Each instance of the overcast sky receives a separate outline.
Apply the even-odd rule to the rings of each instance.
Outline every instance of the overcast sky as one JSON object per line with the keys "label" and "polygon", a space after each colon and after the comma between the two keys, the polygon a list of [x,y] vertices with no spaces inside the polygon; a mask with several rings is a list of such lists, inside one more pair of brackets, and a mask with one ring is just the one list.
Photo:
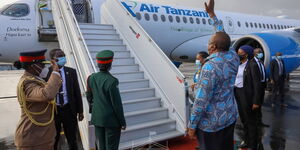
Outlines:
{"label": "overcast sky", "polygon": [[[233,12],[237,12],[251,14],[267,16],[271,16],[275,17],[284,15],[289,17],[291,19],[299,19],[300,21],[300,0],[215,0],[216,6],[215,10],[220,10]],[[204,8],[204,2],[209,0],[136,0],[138,1],[142,1],[151,3],[168,4],[174,4],[186,6],[196,7],[200,7]]]}

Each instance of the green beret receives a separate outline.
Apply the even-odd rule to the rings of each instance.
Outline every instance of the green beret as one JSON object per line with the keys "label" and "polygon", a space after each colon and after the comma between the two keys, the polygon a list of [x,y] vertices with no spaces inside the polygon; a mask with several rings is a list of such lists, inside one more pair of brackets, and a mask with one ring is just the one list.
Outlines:
{"label": "green beret", "polygon": [[99,64],[107,64],[112,63],[114,54],[114,52],[110,50],[105,50],[98,52],[96,56],[97,62]]}

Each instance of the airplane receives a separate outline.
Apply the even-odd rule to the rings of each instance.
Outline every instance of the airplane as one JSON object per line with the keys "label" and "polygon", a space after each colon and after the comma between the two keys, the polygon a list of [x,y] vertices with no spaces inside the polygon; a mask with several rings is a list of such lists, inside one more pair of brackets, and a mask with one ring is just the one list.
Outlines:
{"label": "airplane", "polygon": [[[125,9],[133,16],[164,52],[172,61],[185,62],[193,62],[198,51],[207,51],[207,44],[209,39],[214,32],[211,20],[203,8],[193,8],[181,6],[164,5],[147,3],[128,0],[120,0]],[[56,37],[54,23],[51,12],[50,0],[41,0],[37,1],[27,0],[2,0],[0,7],[0,62],[12,62],[18,59],[19,52],[45,48],[50,49],[59,47]],[[264,52],[264,63],[267,68],[271,60],[274,56],[276,52],[282,52],[286,67],[287,72],[291,72],[300,65],[300,20],[285,19],[220,11],[216,11],[217,16],[223,23],[225,30],[230,36],[232,40],[232,48],[237,49],[242,45],[247,44],[257,48],[262,48]],[[100,10],[100,5],[106,0],[94,0],[90,1],[90,6],[86,13],[91,15],[95,23],[99,23],[101,17]]]}

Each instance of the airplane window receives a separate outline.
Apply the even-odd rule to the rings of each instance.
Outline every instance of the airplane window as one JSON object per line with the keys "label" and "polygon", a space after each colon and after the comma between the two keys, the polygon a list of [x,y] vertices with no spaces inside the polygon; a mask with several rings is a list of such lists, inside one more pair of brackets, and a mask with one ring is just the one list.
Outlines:
{"label": "airplane window", "polygon": [[259,25],[259,28],[263,28],[262,27],[261,23],[257,24]]}
{"label": "airplane window", "polygon": [[241,24],[239,20],[237,23],[240,28],[241,26]]}
{"label": "airplane window", "polygon": [[281,29],[284,29],[284,27],[285,26],[281,25]]}
{"label": "airplane window", "polygon": [[270,23],[270,28],[273,29],[273,25],[271,24]]}
{"label": "airplane window", "polygon": [[28,15],[29,13],[29,6],[26,4],[18,3],[20,4],[13,4],[9,6],[1,12],[2,15],[14,17],[23,17]]}
{"label": "airplane window", "polygon": [[250,26],[252,29],[253,27],[253,23],[251,21]]}
{"label": "airplane window", "polygon": [[145,13],[144,16],[146,21],[149,21],[150,19],[150,15],[147,13]]}
{"label": "airplane window", "polygon": [[187,23],[187,18],[185,17],[183,17],[183,22],[186,23]]}
{"label": "airplane window", "polygon": [[200,24],[200,19],[198,18],[196,18],[196,23],[199,24]]}
{"label": "airplane window", "polygon": [[284,25],[284,29],[288,28],[286,27],[288,26]]}
{"label": "airplane window", "polygon": [[157,14],[153,14],[153,19],[154,21],[158,21],[158,18]]}
{"label": "airplane window", "polygon": [[206,21],[203,17],[202,22],[204,24],[206,24]]}
{"label": "airplane window", "polygon": [[173,22],[173,18],[170,14],[168,17],[168,18],[170,22]]}
{"label": "airplane window", "polygon": [[166,17],[163,15],[161,15],[161,19],[164,23],[166,21]]}
{"label": "airplane window", "polygon": [[136,16],[137,20],[141,20],[141,15],[138,11],[136,14]]}
{"label": "airplane window", "polygon": [[257,28],[257,23],[254,23],[255,28]]}
{"label": "airplane window", "polygon": [[245,23],[245,24],[248,29],[249,24],[248,26],[248,22]]}
{"label": "airplane window", "polygon": [[277,29],[277,27],[278,26],[274,25],[274,29]]}
{"label": "airplane window", "polygon": [[178,24],[179,22],[180,24],[180,18],[181,17],[177,16],[175,18]]}
{"label": "airplane window", "polygon": [[267,29],[269,29],[269,24],[267,24]]}
{"label": "airplane window", "polygon": [[189,18],[191,24],[195,23],[194,22],[194,18],[192,17]]}
{"label": "airplane window", "polygon": [[266,27],[264,23],[263,26],[264,30]]}
{"label": "airplane window", "polygon": [[281,26],[279,25],[277,25],[278,29],[281,29]]}

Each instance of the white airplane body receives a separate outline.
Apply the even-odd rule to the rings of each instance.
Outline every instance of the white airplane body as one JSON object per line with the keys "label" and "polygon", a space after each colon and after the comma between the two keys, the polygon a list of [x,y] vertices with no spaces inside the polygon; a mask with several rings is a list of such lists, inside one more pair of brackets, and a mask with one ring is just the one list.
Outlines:
{"label": "white airplane body", "polygon": [[[209,39],[214,32],[214,30],[208,15],[202,8],[192,8],[177,6],[153,4],[133,1],[120,1],[127,10],[140,24],[161,48],[168,57],[173,61],[188,62],[194,61],[196,53],[200,51],[207,51],[207,44]],[[300,65],[299,62],[300,51],[299,47],[300,39],[298,27],[300,27],[300,20],[282,19],[276,18],[218,11],[216,13],[219,19],[222,20],[225,30],[230,36],[233,42],[236,42],[235,47],[245,44],[249,44],[255,47],[259,47],[263,48],[265,55],[265,64],[267,67],[271,59],[278,50],[283,53],[287,60],[294,64],[288,71],[291,71]],[[51,12],[41,20],[40,7],[40,1],[49,2],[47,7],[51,8],[49,0],[42,0],[38,1],[28,0],[4,0],[0,5],[0,62],[12,62],[18,59],[19,52],[36,50],[58,48],[59,46],[57,42],[40,42],[39,39],[38,29],[45,24],[45,19],[51,22]],[[91,10],[97,24],[100,17],[100,5],[105,0],[91,0],[93,8]],[[274,43],[265,41],[272,41],[273,36],[277,38],[274,41],[280,40],[280,38],[293,40],[294,44],[287,45],[279,46],[277,50]],[[9,8],[23,3],[23,6],[13,11],[9,11]],[[27,5],[29,10],[25,10]],[[22,11],[18,15],[17,11]]]}

